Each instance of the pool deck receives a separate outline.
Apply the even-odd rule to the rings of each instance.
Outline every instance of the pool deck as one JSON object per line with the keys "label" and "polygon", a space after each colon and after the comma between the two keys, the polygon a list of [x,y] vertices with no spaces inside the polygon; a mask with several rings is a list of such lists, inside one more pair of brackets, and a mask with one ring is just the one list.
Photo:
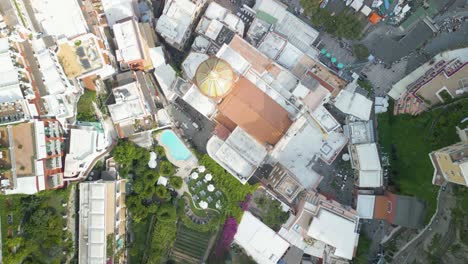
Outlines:
{"label": "pool deck", "polygon": [[191,153],[191,157],[189,159],[185,160],[178,160],[171,156],[171,153],[169,147],[164,144],[160,138],[162,133],[158,133],[156,136],[156,140],[157,140],[159,145],[163,146],[165,150],[167,158],[171,163],[177,167],[178,167],[176,174],[178,176],[182,177],[186,177],[190,174],[191,170],[198,166],[198,160],[195,156],[190,150],[187,146],[185,141],[174,131],[174,130],[170,129],[168,129],[172,131],[190,152]]}

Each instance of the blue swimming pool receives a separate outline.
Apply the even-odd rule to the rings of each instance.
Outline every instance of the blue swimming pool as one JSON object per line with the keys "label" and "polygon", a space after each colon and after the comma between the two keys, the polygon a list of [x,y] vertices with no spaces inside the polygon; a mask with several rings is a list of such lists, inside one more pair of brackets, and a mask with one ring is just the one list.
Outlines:
{"label": "blue swimming pool", "polygon": [[166,130],[161,133],[160,137],[161,143],[165,145],[169,150],[170,151],[170,155],[175,159],[180,161],[189,159],[192,155],[192,154],[188,149],[172,130]]}

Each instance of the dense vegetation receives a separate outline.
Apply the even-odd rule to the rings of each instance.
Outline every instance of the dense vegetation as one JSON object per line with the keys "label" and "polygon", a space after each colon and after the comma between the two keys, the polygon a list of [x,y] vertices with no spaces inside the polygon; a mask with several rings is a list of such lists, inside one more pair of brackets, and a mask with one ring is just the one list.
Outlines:
{"label": "dense vegetation", "polygon": [[353,53],[356,58],[360,60],[367,60],[368,56],[369,58],[370,52],[369,50],[365,45],[361,44],[357,44],[353,45]]}
{"label": "dense vegetation", "polygon": [[320,8],[319,9],[320,1],[316,0],[300,0],[301,6],[304,8],[305,12],[311,19],[312,24],[335,36],[344,38],[349,39],[355,39],[359,38],[361,33],[363,29],[363,25],[358,19],[354,13],[349,13],[344,11],[334,16],[324,9]]}
{"label": "dense vegetation", "polygon": [[173,248],[171,251],[171,258],[178,263],[200,263],[209,245],[209,242],[212,235],[210,232],[200,232],[189,228],[179,223],[176,240]]}
{"label": "dense vegetation", "polygon": [[0,196],[0,210],[2,231],[3,249],[3,263],[7,264],[12,263],[63,263],[73,248],[70,231],[64,229],[68,221],[61,216],[66,214],[67,208],[61,205],[68,201],[69,192],[66,190],[56,190],[54,191],[46,191],[33,195],[18,195]]}
{"label": "dense vegetation", "polygon": [[365,264],[369,263],[368,259],[368,255],[369,249],[371,245],[371,241],[369,237],[363,232],[360,233],[359,239],[358,246],[355,258],[354,257],[353,263],[358,264]]}
{"label": "dense vegetation", "polygon": [[79,100],[77,104],[77,120],[81,121],[92,122],[96,122],[97,118],[95,114],[95,110],[93,106],[93,101],[94,103],[97,101],[96,92],[94,91],[87,90],[85,89],[83,94],[81,95]]}
{"label": "dense vegetation", "polygon": [[382,148],[389,158],[390,166],[390,175],[389,180],[391,185],[395,186],[397,192],[402,194],[415,196],[425,200],[427,202],[428,208],[425,219],[428,221],[435,211],[437,187],[432,184],[433,167],[430,161],[428,154],[432,151],[455,143],[459,141],[455,128],[466,115],[468,112],[468,99],[463,99],[454,103],[443,106],[436,107],[417,116],[405,115],[392,116],[393,109],[390,105],[388,112],[383,114],[378,115],[379,137]]}
{"label": "dense vegetation", "polygon": [[[119,171],[121,176],[129,178],[133,190],[127,194],[127,208],[131,216],[132,221],[131,226],[136,240],[130,244],[130,251],[133,262],[138,263],[159,263],[161,259],[165,258],[174,241],[175,237],[177,217],[176,209],[172,203],[172,199],[170,191],[164,186],[156,184],[159,177],[159,171],[148,168],[149,152],[145,149],[139,147],[129,141],[123,140],[118,142],[112,153],[116,162],[119,164]],[[165,155],[158,155],[158,164],[165,164],[167,170],[174,172],[175,169],[171,163],[166,160]],[[172,181],[177,183],[180,181],[172,179]],[[150,242],[149,246],[146,242]]]}
{"label": "dense vegetation", "polygon": [[[205,224],[194,223],[184,212],[185,200],[172,196],[170,191],[164,186],[156,184],[161,174],[169,178],[169,186],[178,189],[184,184],[181,178],[174,176],[175,168],[167,159],[163,148],[159,147],[154,148],[158,158],[158,166],[157,170],[148,168],[149,154],[148,150],[139,147],[129,141],[122,140],[118,142],[112,153],[115,160],[119,165],[120,175],[129,179],[132,189],[127,195],[127,208],[131,217],[131,231],[134,235],[134,241],[130,245],[130,253],[134,263],[159,263],[166,260],[168,254],[173,245],[176,235],[177,223],[179,219],[187,227],[201,232],[205,232],[217,229],[222,222],[228,217],[233,217],[239,222],[243,212],[240,203],[247,195],[255,190],[257,186],[243,185],[210,158],[206,155],[199,157],[200,163],[205,166],[207,171],[213,175],[214,184],[226,197],[225,207],[218,213],[210,212],[210,221]],[[199,210],[206,214],[208,211]],[[195,214],[197,209],[192,208]],[[175,212],[178,206],[178,213]]]}
{"label": "dense vegetation", "polygon": [[275,230],[279,230],[282,224],[284,224],[288,218],[289,214],[288,212],[284,212],[281,207],[281,203],[277,200],[272,198],[265,194],[263,194],[254,198],[256,204],[262,212],[261,218],[264,223],[271,228]]}

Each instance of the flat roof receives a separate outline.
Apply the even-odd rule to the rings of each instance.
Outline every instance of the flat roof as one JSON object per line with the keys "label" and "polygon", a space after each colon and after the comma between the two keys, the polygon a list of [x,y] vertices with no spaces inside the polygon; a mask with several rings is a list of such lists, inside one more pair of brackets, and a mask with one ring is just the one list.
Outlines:
{"label": "flat roof", "polygon": [[322,105],[321,105],[316,108],[314,112],[312,112],[312,116],[323,129],[328,133],[335,130],[341,126],[338,122],[328,110]]}
{"label": "flat roof", "polygon": [[360,218],[365,219],[372,219],[373,217],[374,212],[375,200],[376,199],[374,195],[363,195],[359,194],[357,200],[357,207],[356,209]]}
{"label": "flat roof", "polygon": [[107,22],[108,26],[112,27],[115,23],[126,18],[131,17],[135,15],[134,13],[133,4],[134,0],[101,0],[103,10],[107,19]]}
{"label": "flat roof", "polygon": [[67,155],[72,155],[74,158],[82,160],[93,154],[96,150],[97,138],[97,131],[93,130],[81,129],[74,129],[74,128],[70,130],[70,141],[69,154]]}
{"label": "flat roof", "polygon": [[116,103],[112,105],[108,105],[108,108],[114,123],[119,123],[127,120],[141,118],[146,115],[145,107],[142,95],[140,90],[136,82],[133,82],[117,87],[112,90],[116,100]]}
{"label": "flat roof", "polygon": [[16,185],[14,189],[5,189],[5,193],[6,195],[17,194],[34,194],[38,192],[39,191],[38,184],[38,178],[35,176],[25,176],[23,177],[17,177],[16,181]]}
{"label": "flat roof", "polygon": [[339,110],[343,112],[354,116],[362,120],[369,120],[372,108],[373,102],[361,94],[357,93],[350,92],[346,90],[342,90],[338,95],[336,99],[334,104]]}
{"label": "flat roof", "polygon": [[236,51],[229,46],[230,45],[223,44],[223,45],[217,53],[216,55],[217,57],[222,59],[229,63],[233,69],[233,70],[239,74],[244,74],[250,66],[251,64],[243,57]]}
{"label": "flat roof", "polygon": [[63,36],[70,38],[87,33],[88,29],[81,9],[77,0],[39,0],[35,1],[30,1],[34,9],[36,18],[44,30],[48,35],[53,35],[58,37]]}
{"label": "flat roof", "polygon": [[357,156],[359,162],[360,170],[381,170],[381,168],[377,146],[375,143],[369,143],[365,144],[361,144],[355,145]]}
{"label": "flat roof", "polygon": [[188,0],[169,0],[165,3],[163,12],[161,16],[158,20],[156,26],[156,31],[160,33],[163,37],[167,39],[171,42],[174,42],[178,44],[181,44],[184,37],[189,28],[192,23],[192,18],[198,7],[192,2]]}
{"label": "flat roof", "polygon": [[243,248],[249,256],[250,255],[258,264],[276,264],[282,257],[290,246],[290,244],[282,238],[257,218],[247,211],[245,212],[239,225],[236,234],[234,238],[234,242]]}
{"label": "flat roof", "polygon": [[113,29],[115,38],[117,43],[118,50],[124,62],[131,62],[140,60],[144,59],[143,50],[141,44],[141,38],[138,27],[138,23],[134,19],[130,19],[113,25]]}
{"label": "flat roof", "polygon": [[355,249],[358,243],[359,235],[357,232],[357,228],[358,222],[354,222],[341,216],[331,212],[326,209],[321,208],[317,216],[313,218],[308,231],[307,234],[313,238],[324,242],[336,248],[334,254],[336,256],[350,260],[353,258]]}
{"label": "flat roof", "polygon": [[192,85],[190,89],[183,95],[182,99],[185,101],[195,109],[202,114],[207,117],[211,116],[216,110],[216,103],[210,98],[206,96],[201,93],[197,86],[193,85]]}
{"label": "flat roof", "polygon": [[79,204],[80,215],[79,222],[79,263],[91,263],[102,264],[106,263],[106,190],[107,192],[106,183],[98,182],[88,182],[79,184],[80,193]]}
{"label": "flat roof", "polygon": [[281,138],[292,123],[288,116],[288,112],[281,106],[258,88],[251,82],[242,76],[235,84],[232,90],[223,100],[218,106],[219,112],[233,122],[238,125],[255,138],[262,144],[266,144],[275,145]]}

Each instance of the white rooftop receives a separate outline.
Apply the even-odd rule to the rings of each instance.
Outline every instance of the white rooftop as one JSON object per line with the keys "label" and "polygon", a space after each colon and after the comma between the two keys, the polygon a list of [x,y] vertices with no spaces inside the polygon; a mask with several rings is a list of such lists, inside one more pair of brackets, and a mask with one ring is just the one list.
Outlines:
{"label": "white rooftop", "polygon": [[200,64],[209,58],[209,56],[205,54],[193,52],[190,52],[190,53],[182,63],[182,67],[183,71],[187,74],[187,77],[191,80],[193,79]]}
{"label": "white rooftop", "polygon": [[267,226],[249,212],[245,212],[240,223],[236,234],[234,238],[234,242],[243,248],[249,256],[250,255],[258,264],[276,264],[285,253],[289,247],[289,243],[282,238]]}
{"label": "white rooftop", "polygon": [[316,217],[314,217],[308,231],[308,235],[313,238],[324,242],[336,248],[334,255],[340,257],[351,260],[354,255],[354,250],[358,243],[359,233],[356,232],[358,223],[352,221],[331,212],[326,209],[322,208]]}
{"label": "white rooftop", "polygon": [[32,6],[35,12],[35,16],[38,21],[44,30],[46,34],[60,37],[64,36],[70,38],[87,33],[88,29],[81,9],[78,0],[36,0],[31,2]]}
{"label": "white rooftop", "polygon": [[315,53],[313,45],[319,34],[318,31],[311,27],[293,14],[287,11],[287,6],[286,6],[278,1],[272,0],[257,0],[253,9],[258,12],[259,11],[263,12],[273,17],[276,21],[274,24],[276,25],[275,30],[288,38],[288,41],[305,53],[312,55]]}
{"label": "white rooftop", "polygon": [[196,85],[192,85],[190,89],[184,94],[182,98],[185,101],[199,112],[205,116],[210,117],[216,110],[216,103],[211,99],[200,92]]}
{"label": "white rooftop", "polygon": [[181,44],[185,35],[189,28],[192,22],[192,18],[196,11],[197,7],[194,3],[188,0],[169,0],[165,2],[163,13],[157,22],[156,27],[156,31],[162,35],[168,42],[173,43]]}
{"label": "white rooftop", "polygon": [[79,204],[80,215],[79,220],[79,263],[91,263],[102,264],[106,263],[106,215],[107,211],[106,194],[107,190],[106,183],[98,182],[86,182],[79,184],[80,193]]}
{"label": "white rooftop", "polygon": [[382,169],[380,163],[377,147],[375,143],[371,143],[367,144],[363,144],[355,145],[356,150],[357,160],[359,163],[359,187],[378,187],[382,186],[383,182],[382,175]]}
{"label": "white rooftop", "polygon": [[357,93],[350,92],[346,90],[342,90],[338,95],[334,104],[338,109],[344,113],[352,115],[362,120],[369,120],[373,102],[361,94]]}
{"label": "white rooftop", "polygon": [[21,177],[17,177],[16,184],[16,188],[12,189],[13,190],[8,189],[4,190],[6,195],[15,194],[34,194],[38,192],[39,191],[37,183],[38,179],[38,177],[34,176],[25,176]]}
{"label": "white rooftop", "polygon": [[329,163],[345,145],[347,141],[344,135],[335,131],[331,132],[327,135],[321,131],[320,127],[311,119],[303,115],[291,125],[286,134],[276,145],[271,154],[273,158],[294,174],[305,187],[311,187],[317,185],[322,177],[311,168],[319,157]]}
{"label": "white rooftop", "polygon": [[121,122],[144,117],[146,114],[145,107],[143,101],[143,96],[136,82],[133,82],[128,84],[114,88],[113,93],[115,97],[116,103],[112,105],[108,105],[109,111],[114,122],[115,123],[119,123]]}
{"label": "white rooftop", "polygon": [[123,22],[115,24],[113,26],[114,35],[117,43],[118,51],[120,54],[123,61],[128,63],[144,59],[143,52],[140,41],[141,41],[138,27],[138,23],[134,19],[130,19]]}
{"label": "white rooftop", "polygon": [[360,218],[365,219],[372,219],[373,217],[374,208],[375,202],[375,196],[373,195],[360,195],[359,193],[357,200],[357,209],[356,209]]}
{"label": "white rooftop", "polygon": [[250,63],[232,48],[225,44],[223,44],[223,45],[216,55],[217,57],[222,59],[229,63],[233,69],[233,70],[239,74],[244,74],[250,66]]}
{"label": "white rooftop", "polygon": [[328,133],[340,127],[340,125],[338,122],[326,108],[322,105],[318,107],[317,107],[313,113],[312,112],[312,116],[324,130]]}
{"label": "white rooftop", "polygon": [[101,0],[103,10],[107,19],[108,26],[112,27],[115,23],[126,18],[131,17],[135,15],[134,13],[133,4],[134,0]]}

